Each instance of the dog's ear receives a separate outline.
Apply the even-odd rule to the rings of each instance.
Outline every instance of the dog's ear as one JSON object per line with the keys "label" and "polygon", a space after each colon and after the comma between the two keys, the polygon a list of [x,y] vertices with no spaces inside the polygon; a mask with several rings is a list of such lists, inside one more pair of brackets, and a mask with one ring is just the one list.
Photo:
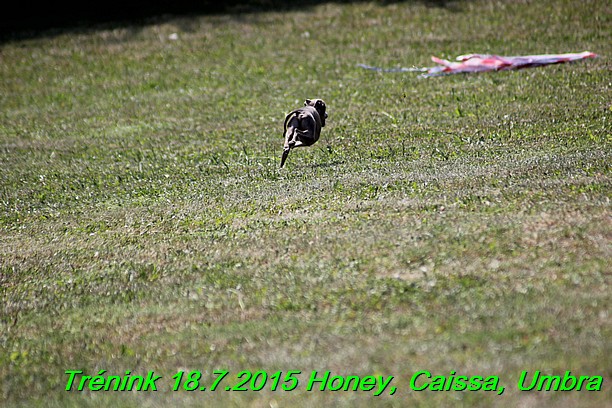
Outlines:
{"label": "dog's ear", "polygon": [[321,123],[322,127],[325,126],[325,121],[328,116],[326,112],[326,106],[324,102],[320,99],[317,99],[314,106],[317,111],[318,112],[321,119]]}
{"label": "dog's ear", "polygon": [[304,103],[304,106],[312,106],[312,101],[310,99],[306,99]]}

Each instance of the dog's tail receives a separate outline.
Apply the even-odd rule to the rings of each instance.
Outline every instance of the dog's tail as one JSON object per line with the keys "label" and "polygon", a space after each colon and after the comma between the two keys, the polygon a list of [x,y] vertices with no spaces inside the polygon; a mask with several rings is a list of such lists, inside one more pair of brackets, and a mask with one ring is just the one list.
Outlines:
{"label": "dog's tail", "polygon": [[282,155],[280,167],[281,168],[283,167],[286,160],[288,156],[291,149],[289,148],[285,148]]}
{"label": "dog's tail", "polygon": [[285,132],[285,141],[283,153],[282,155],[280,168],[282,168],[289,154],[290,150],[300,144],[297,140],[297,132],[300,126],[300,122],[302,118],[299,111],[297,110],[288,114],[285,120],[284,126]]}

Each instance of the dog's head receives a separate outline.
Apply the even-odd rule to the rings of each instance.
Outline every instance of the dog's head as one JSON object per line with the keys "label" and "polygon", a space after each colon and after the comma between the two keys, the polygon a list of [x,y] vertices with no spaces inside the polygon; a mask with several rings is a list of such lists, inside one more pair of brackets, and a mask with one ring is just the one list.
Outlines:
{"label": "dog's head", "polygon": [[304,106],[311,106],[315,108],[319,114],[319,115],[321,119],[321,127],[325,126],[325,120],[327,119],[326,106],[325,102],[321,99],[306,99],[304,103]]}

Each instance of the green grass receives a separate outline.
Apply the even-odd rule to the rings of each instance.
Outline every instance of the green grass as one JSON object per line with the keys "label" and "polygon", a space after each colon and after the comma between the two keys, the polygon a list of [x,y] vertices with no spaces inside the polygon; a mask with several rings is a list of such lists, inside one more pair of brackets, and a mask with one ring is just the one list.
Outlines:
{"label": "green grass", "polygon": [[[0,396],[7,406],[438,406],[609,407],[612,376],[610,303],[612,118],[610,7],[604,2],[550,1],[464,1],[437,8],[422,2],[325,4],[303,10],[176,18],[138,27],[104,27],[3,43],[0,50]],[[431,66],[430,55],[450,58],[473,51],[509,55],[586,51],[600,53],[599,59],[519,71],[423,79],[414,74],[380,74],[356,67],[357,62],[380,66]],[[173,373],[200,370],[207,384],[214,370],[230,370],[227,385],[235,384],[238,371],[303,371],[297,391],[171,393]],[[327,101],[329,117],[318,144],[292,153],[284,169],[279,170],[284,114],[314,96]],[[65,392],[68,369],[94,374],[146,373],[149,369],[164,377],[159,392]],[[419,369],[441,374],[497,375],[507,391],[501,396],[485,392],[414,392],[409,389],[410,376]],[[305,392],[305,384],[312,369],[340,374],[395,376],[396,395],[375,397],[366,392]],[[601,392],[520,392],[515,385],[522,370],[604,376]]]}

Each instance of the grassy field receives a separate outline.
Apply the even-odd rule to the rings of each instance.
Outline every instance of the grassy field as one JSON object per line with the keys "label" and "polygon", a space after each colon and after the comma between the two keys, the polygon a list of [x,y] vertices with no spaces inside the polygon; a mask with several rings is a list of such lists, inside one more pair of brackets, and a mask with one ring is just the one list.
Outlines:
{"label": "grassy field", "polygon": [[[539,1],[456,1],[441,6],[424,2],[321,4],[303,9],[157,19],[145,25],[102,26],[10,41],[0,44],[0,400],[4,406],[86,407],[247,406],[256,407],[329,406],[612,407],[611,279],[612,239],[611,197],[612,119],[612,10],[606,1]],[[387,67],[431,66],[430,55],[448,58],[471,52],[510,55],[586,51],[599,53],[598,59],[518,71],[423,79],[412,73],[378,73],[357,68],[358,63]],[[279,170],[284,116],[307,98],[324,98],[330,118],[317,145],[292,152],[284,169]],[[161,374],[157,392],[65,391],[69,369],[91,374]],[[498,376],[506,392],[464,391],[412,391],[409,380],[419,369],[439,374]],[[519,392],[516,382],[524,371],[604,377],[602,391]],[[394,377],[395,395],[358,391],[306,391],[311,372],[345,375]],[[270,379],[261,391],[227,392],[242,370],[274,372],[300,371],[299,384],[294,391],[271,391]],[[230,371],[217,391],[171,391],[177,371],[201,371],[200,385],[210,386],[218,369]]]}

